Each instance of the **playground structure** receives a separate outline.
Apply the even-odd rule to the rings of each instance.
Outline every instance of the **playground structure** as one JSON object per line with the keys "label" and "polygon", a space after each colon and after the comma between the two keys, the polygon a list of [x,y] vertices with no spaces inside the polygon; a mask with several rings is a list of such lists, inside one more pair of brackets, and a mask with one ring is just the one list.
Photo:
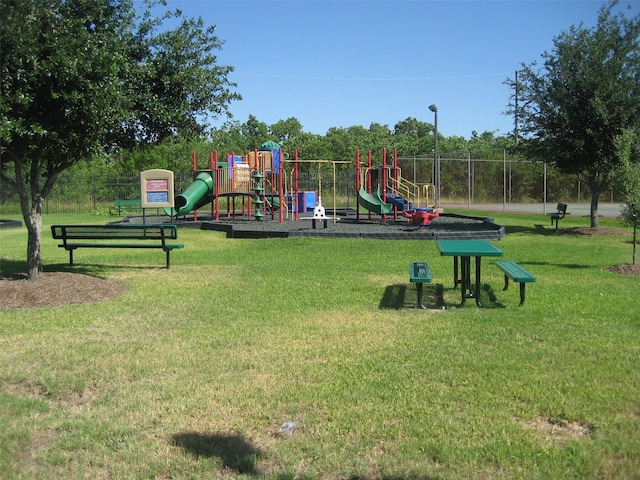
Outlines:
{"label": "playground structure", "polygon": [[[392,165],[387,164],[387,150],[383,149],[381,166],[373,166],[371,150],[367,155],[367,163],[363,170],[359,149],[356,153],[356,175],[358,195],[358,204],[370,213],[381,215],[385,221],[387,215],[393,214],[396,221],[399,213],[404,214],[420,211],[433,212],[436,203],[435,192],[435,185],[431,184],[418,185],[402,177],[401,170],[398,166],[398,159],[397,150],[393,151]],[[358,208],[358,216],[360,212]]]}
{"label": "playground structure", "polygon": [[[336,169],[338,164],[353,164],[349,161],[311,160],[301,160],[296,149],[293,159],[285,159],[279,145],[274,142],[267,142],[258,149],[243,155],[227,154],[221,160],[217,151],[209,154],[209,169],[199,171],[195,151],[192,156],[194,181],[180,194],[176,195],[174,208],[164,210],[167,215],[183,216],[192,212],[194,220],[198,220],[198,210],[211,203],[211,220],[219,220],[226,210],[226,217],[251,217],[258,221],[267,219],[284,221],[285,217],[298,221],[301,214],[322,207],[322,180],[321,165],[331,165],[333,174],[333,206],[326,209],[334,221],[338,221],[336,199]],[[387,150],[383,149],[381,165],[374,165],[372,152],[368,151],[366,164],[361,163],[360,150],[356,151],[355,174],[358,207],[355,214],[359,220],[361,213],[370,217],[374,214],[382,216],[383,223],[390,214],[396,219],[403,216],[408,218],[420,211],[432,213],[436,202],[434,184],[417,185],[402,177],[395,150],[390,165],[387,161]],[[317,189],[313,191],[299,189],[299,166],[304,163],[317,165]],[[427,221],[420,226],[429,225]]]}

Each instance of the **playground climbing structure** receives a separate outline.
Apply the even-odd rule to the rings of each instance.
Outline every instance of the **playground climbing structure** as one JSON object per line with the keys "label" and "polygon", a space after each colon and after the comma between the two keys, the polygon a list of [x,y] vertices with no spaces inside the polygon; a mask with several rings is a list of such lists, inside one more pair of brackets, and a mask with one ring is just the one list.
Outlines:
{"label": "playground climbing structure", "polygon": [[391,166],[387,162],[387,150],[383,148],[381,165],[374,166],[371,150],[367,154],[367,163],[363,167],[359,149],[356,153],[356,177],[359,206],[371,213],[382,215],[384,219],[392,213],[397,220],[398,213],[411,212],[417,209],[433,210],[436,204],[435,187],[432,183],[416,184],[402,177],[401,170],[398,166],[398,160],[397,151],[394,150]]}

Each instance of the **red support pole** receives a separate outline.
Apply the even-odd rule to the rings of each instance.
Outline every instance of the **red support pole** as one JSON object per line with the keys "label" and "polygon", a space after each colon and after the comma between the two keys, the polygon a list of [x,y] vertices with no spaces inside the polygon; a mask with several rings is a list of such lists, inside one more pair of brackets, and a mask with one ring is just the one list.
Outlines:
{"label": "red support pole", "polygon": [[[192,154],[192,160],[194,176],[195,176],[195,172],[197,171],[197,156],[196,151],[193,151]],[[193,220],[196,221],[197,221],[197,211],[195,208],[193,211]]]}
{"label": "red support pole", "polygon": [[[395,197],[398,195],[397,184],[398,186],[398,162],[397,149],[394,149],[393,152],[393,187],[392,191]],[[398,220],[398,211],[397,207],[394,207],[394,220]]]}
{"label": "red support pole", "polygon": [[[387,152],[386,148],[383,148],[383,152],[382,175],[382,199],[386,204],[387,182],[387,174],[386,176],[387,168]],[[383,222],[386,222],[387,218],[387,214],[383,214]]]}
{"label": "red support pole", "polygon": [[279,168],[279,214],[280,212],[279,219],[280,223],[283,223],[284,218],[283,209],[283,159],[282,150],[280,147],[279,153],[280,157]]}
{"label": "red support pole", "polygon": [[[372,163],[372,153],[369,149],[368,154],[368,158],[367,183],[368,183],[367,188],[367,193],[371,193],[372,187],[372,177],[371,173]],[[371,211],[368,211],[368,218],[371,219],[372,215],[371,216]]]}
{"label": "red support pole", "polygon": [[215,215],[216,195],[216,184],[217,184],[215,175],[214,164],[214,159],[213,161],[214,156],[213,152],[209,152],[209,169],[211,172],[211,176],[213,179],[213,198],[211,201],[211,219],[213,219]]}
{"label": "red support pole", "polygon": [[356,219],[359,220],[359,192],[361,187],[360,172],[360,150],[356,149],[356,186]]}
{"label": "red support pole", "polygon": [[299,189],[299,164],[298,149],[296,148],[294,152],[294,197],[292,200],[292,206],[295,205],[295,222],[299,221]]}

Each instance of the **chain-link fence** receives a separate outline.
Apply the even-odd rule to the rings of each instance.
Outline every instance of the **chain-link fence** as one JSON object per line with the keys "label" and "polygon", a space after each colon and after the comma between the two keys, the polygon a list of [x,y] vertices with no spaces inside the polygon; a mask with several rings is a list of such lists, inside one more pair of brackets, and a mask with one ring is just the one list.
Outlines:
{"label": "chain-link fence", "polygon": [[[589,202],[589,192],[576,176],[561,174],[555,169],[544,164],[510,159],[504,150],[478,152],[448,153],[440,156],[440,203],[468,204],[470,208],[475,204],[543,203],[552,202],[574,203]],[[140,178],[134,174],[77,176],[71,170],[61,173],[52,192],[45,200],[43,210],[44,214],[61,213],[113,213],[114,200],[140,198]],[[329,164],[319,168],[307,168],[300,171],[298,179],[298,189],[302,191],[314,191],[320,194],[326,206],[357,207],[355,170],[352,166],[342,165],[337,171]],[[433,157],[399,157],[398,162],[402,177],[416,184],[434,183],[436,164]],[[0,180],[0,214],[21,214],[18,195],[4,182]],[[193,181],[193,172],[175,172],[175,188],[177,193],[183,192]],[[608,202],[618,202],[616,193],[613,189],[602,200]],[[291,192],[294,187],[289,173],[285,184],[285,190]]]}

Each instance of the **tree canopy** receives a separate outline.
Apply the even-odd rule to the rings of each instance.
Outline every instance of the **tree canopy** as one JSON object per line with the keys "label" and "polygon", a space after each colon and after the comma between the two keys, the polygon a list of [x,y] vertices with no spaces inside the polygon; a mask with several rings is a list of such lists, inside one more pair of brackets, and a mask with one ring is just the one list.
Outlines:
{"label": "tree canopy", "polygon": [[[27,264],[28,276],[32,278],[41,272],[40,243],[42,203],[50,192],[59,174],[79,161],[117,147],[156,143],[175,135],[200,135],[205,131],[207,114],[215,116],[226,112],[230,102],[241,97],[231,90],[235,85],[227,79],[232,67],[217,65],[215,52],[222,44],[214,35],[214,27],[205,27],[200,19],[184,18],[179,10],[156,18],[147,10],[139,15],[130,0],[0,0],[1,95],[0,100],[0,176],[18,193],[28,233]],[[164,20],[176,19],[178,27],[160,30]]]}
{"label": "tree canopy", "polygon": [[640,41],[640,16],[628,17],[621,11],[614,13],[618,3],[614,1],[601,8],[596,27],[588,28],[582,24],[572,27],[555,38],[553,51],[542,53],[543,63],[540,68],[536,62],[523,66],[519,73],[519,79],[510,81],[520,107],[511,111],[517,115],[519,129],[523,136],[521,147],[527,156],[556,165],[561,171],[578,175],[585,180],[591,193],[591,226],[598,226],[597,206],[600,195],[611,182],[610,174],[619,163],[619,139],[628,131],[637,131],[640,127]]}

